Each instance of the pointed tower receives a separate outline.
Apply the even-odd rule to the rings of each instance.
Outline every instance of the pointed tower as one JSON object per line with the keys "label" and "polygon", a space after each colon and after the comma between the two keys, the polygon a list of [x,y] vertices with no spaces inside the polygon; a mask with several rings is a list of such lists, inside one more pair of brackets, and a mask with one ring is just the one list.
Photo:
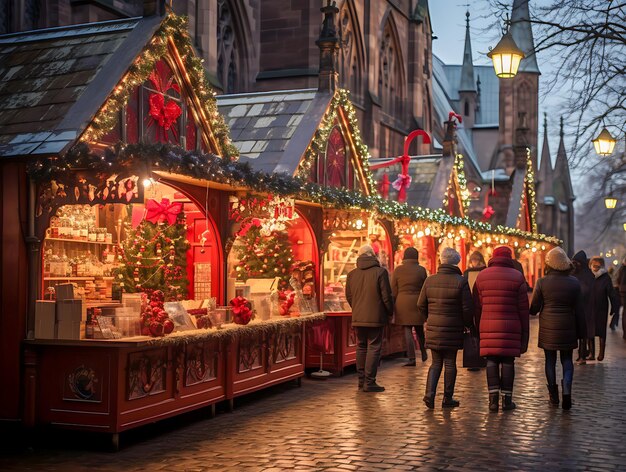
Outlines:
{"label": "pointed tower", "polygon": [[529,0],[514,0],[511,18],[511,33],[516,43],[524,52],[526,56],[521,62],[518,73],[513,79],[499,79],[499,102],[499,145],[501,150],[518,142],[517,130],[526,129],[525,141],[531,149],[533,164],[533,169],[537,171],[538,121],[538,84],[540,72],[537,64],[529,11]]}
{"label": "pointed tower", "polygon": [[463,117],[463,124],[465,128],[470,129],[474,126],[477,104],[477,91],[474,73],[470,34],[470,28],[469,23],[470,13],[466,10],[466,24],[465,43],[459,90],[460,104],[459,112]]}
{"label": "pointed tower", "polygon": [[563,117],[561,117],[560,124],[560,140],[554,170],[554,195],[558,208],[557,217],[559,220],[557,225],[558,231],[557,237],[561,238],[564,242],[563,247],[570,256],[573,254],[574,244],[574,204],[575,197],[573,189],[567,156],[565,151],[563,121]]}
{"label": "pointed tower", "polygon": [[553,214],[554,208],[553,185],[554,173],[552,165],[552,161],[549,148],[547,126],[547,114],[544,112],[543,142],[540,165],[537,180],[538,223],[540,232],[546,234],[553,234],[555,231],[553,227]]}

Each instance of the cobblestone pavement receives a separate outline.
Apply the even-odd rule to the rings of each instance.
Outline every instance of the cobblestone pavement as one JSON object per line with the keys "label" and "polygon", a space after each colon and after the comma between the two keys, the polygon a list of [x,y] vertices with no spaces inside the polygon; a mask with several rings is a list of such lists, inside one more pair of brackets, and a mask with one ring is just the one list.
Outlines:
{"label": "cobblestone pavement", "polygon": [[[539,470],[544,471],[567,470],[626,471],[626,411],[625,407],[626,347],[621,330],[608,333],[606,360],[575,367],[572,410],[568,412],[548,406],[543,366],[543,354],[534,346],[516,365],[515,399],[519,409],[510,412],[488,413],[485,371],[475,372],[459,369],[456,396],[461,402],[461,408],[443,411],[440,407],[442,384],[440,386],[435,410],[427,410],[421,400],[429,361],[414,368],[401,367],[405,359],[386,359],[379,373],[379,382],[388,389],[380,394],[357,392],[355,372],[324,381],[304,380],[301,389],[290,383],[238,401],[234,413],[223,412],[211,419],[198,412],[180,419],[122,435],[122,448],[118,453],[103,452],[102,437],[85,439],[85,435],[58,433],[34,440],[32,448],[18,447],[0,456],[0,470],[54,470],[195,471],[210,470],[233,471],[255,470],[264,471],[304,470],[344,471],[417,470]],[[531,343],[536,346],[538,322],[533,319]]]}

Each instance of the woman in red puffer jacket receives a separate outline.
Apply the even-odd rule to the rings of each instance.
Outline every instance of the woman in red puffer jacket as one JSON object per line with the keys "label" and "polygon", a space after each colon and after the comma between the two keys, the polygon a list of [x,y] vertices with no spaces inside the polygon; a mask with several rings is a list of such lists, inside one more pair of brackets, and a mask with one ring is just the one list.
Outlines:
{"label": "woman in red puffer jacket", "polygon": [[475,325],[479,328],[480,348],[480,355],[487,358],[487,379],[489,391],[489,411],[498,411],[499,394],[502,389],[504,411],[514,409],[516,405],[512,401],[512,394],[514,379],[514,358],[527,351],[529,336],[529,312],[528,289],[524,276],[514,267],[511,249],[504,245],[495,249],[486,269],[478,274],[473,290],[475,309]]}

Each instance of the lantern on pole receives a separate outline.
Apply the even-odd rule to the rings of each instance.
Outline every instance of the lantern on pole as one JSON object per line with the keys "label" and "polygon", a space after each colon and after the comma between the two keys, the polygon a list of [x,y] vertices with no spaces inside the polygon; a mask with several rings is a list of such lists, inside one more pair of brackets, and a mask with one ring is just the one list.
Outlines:
{"label": "lantern on pole", "polygon": [[614,195],[610,195],[604,198],[605,206],[608,209],[615,209],[617,205],[618,199],[613,196]]}
{"label": "lantern on pole", "polygon": [[521,61],[525,56],[524,52],[518,47],[513,38],[510,31],[510,21],[507,13],[507,18],[505,22],[505,27],[503,31],[503,35],[496,47],[490,50],[487,56],[492,60],[497,77],[502,78],[513,78],[517,73]]}
{"label": "lantern on pole", "polygon": [[592,140],[596,153],[601,156],[607,156],[612,154],[615,146],[616,145],[616,141],[607,129],[604,127],[600,133],[596,138]]}

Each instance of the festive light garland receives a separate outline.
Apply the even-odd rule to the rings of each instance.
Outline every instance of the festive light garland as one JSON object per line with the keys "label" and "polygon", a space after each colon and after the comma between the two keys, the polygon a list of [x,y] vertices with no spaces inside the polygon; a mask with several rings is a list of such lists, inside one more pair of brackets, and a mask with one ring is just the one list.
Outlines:
{"label": "festive light garland", "polygon": [[[533,233],[537,233],[537,208],[535,184],[534,171],[531,156],[531,152],[530,148],[526,148],[526,172],[524,178],[524,191],[522,196],[522,200],[520,205],[521,211],[523,211],[524,203],[524,199],[526,199],[526,205],[530,213],[531,229]],[[518,221],[522,218],[521,213],[518,217]]]}
{"label": "festive light garland", "polygon": [[225,184],[238,188],[244,187],[254,192],[275,194],[315,203],[327,208],[363,210],[376,213],[379,217],[397,220],[424,221],[434,223],[443,227],[458,227],[480,233],[506,235],[558,245],[561,241],[555,237],[499,226],[495,228],[490,224],[463,217],[451,216],[441,209],[427,209],[387,200],[378,195],[366,195],[362,193],[341,188],[326,187],[284,174],[254,171],[248,163],[234,162],[196,150],[188,151],[170,144],[119,144],[112,148],[107,148],[102,155],[92,152],[86,143],[80,143],[63,156],[33,161],[28,168],[29,175],[36,181],[49,181],[74,170],[88,168],[97,173],[111,174],[136,173],[138,167],[145,168],[145,172],[162,171]]}
{"label": "festive light garland", "polygon": [[443,206],[444,210],[448,208],[450,191],[454,191],[455,187],[458,186],[459,192],[458,196],[461,201],[463,215],[468,215],[469,207],[469,193],[467,189],[467,181],[465,176],[463,155],[459,153],[456,153],[453,168],[443,200]]}
{"label": "festive light garland", "polygon": [[317,130],[313,139],[299,164],[296,176],[307,181],[311,168],[317,160],[318,156],[324,154],[329,135],[339,117],[338,109],[342,108],[347,121],[348,131],[350,134],[357,154],[356,159],[361,163],[366,182],[363,183],[370,192],[374,192],[376,188],[376,184],[372,173],[369,168],[369,160],[370,156],[367,145],[362,140],[355,109],[349,98],[350,91],[343,89],[339,89],[335,93],[327,110]]}
{"label": "festive light garland", "polygon": [[183,61],[191,83],[209,120],[210,127],[220,147],[220,154],[227,158],[236,158],[239,154],[237,149],[231,142],[229,129],[218,111],[214,92],[207,78],[203,65],[203,60],[196,56],[192,42],[188,34],[187,17],[179,16],[169,13],[164,19],[151,41],[131,65],[81,136],[81,141],[92,142],[96,141],[114,128],[120,117],[120,110],[127,105],[128,100],[136,88],[144,83],[154,68],[156,63],[167,54],[167,44],[168,38],[172,39]]}

